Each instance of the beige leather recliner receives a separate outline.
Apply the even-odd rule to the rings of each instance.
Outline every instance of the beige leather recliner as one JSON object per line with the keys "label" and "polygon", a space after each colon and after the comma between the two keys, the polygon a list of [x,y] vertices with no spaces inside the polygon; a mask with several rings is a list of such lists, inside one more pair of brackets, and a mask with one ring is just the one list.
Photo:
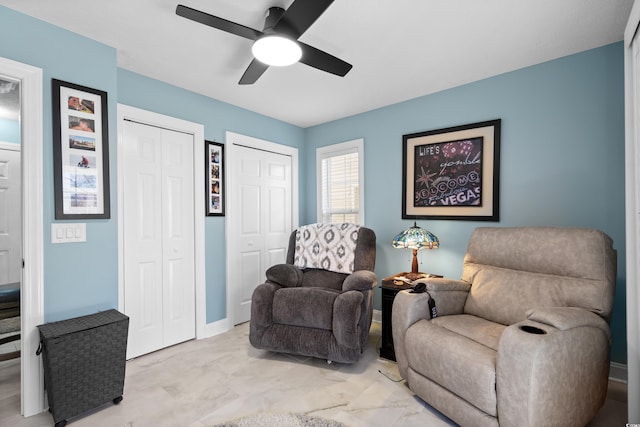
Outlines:
{"label": "beige leather recliner", "polygon": [[[610,342],[611,338],[609,324],[613,303],[616,274],[616,254],[610,237],[598,230],[570,228],[536,227],[499,228],[482,227],[473,230],[464,260],[462,279],[421,279],[426,285],[426,293],[399,292],[394,302],[392,317],[394,345],[400,373],[412,391],[433,407],[462,426],[584,426],[594,417],[605,400],[608,382]],[[428,298],[433,298],[438,316],[430,319]]]}

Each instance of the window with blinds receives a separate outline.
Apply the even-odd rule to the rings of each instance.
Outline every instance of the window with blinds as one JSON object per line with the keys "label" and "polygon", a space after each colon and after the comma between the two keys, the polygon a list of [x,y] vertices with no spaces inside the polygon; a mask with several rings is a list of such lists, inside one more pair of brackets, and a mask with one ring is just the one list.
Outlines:
{"label": "window with blinds", "polygon": [[363,225],[364,217],[362,195],[363,195],[362,146],[363,140],[359,140],[318,148],[317,152],[318,174],[318,222],[327,223],[336,223],[349,222]]}

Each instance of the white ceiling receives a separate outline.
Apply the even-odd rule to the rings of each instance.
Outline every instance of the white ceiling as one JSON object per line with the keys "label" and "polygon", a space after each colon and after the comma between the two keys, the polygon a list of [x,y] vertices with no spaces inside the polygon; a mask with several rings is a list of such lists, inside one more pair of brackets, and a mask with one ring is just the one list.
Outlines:
{"label": "white ceiling", "polygon": [[633,0],[336,0],[299,40],[351,63],[354,68],[343,78],[299,64],[284,68],[271,67],[254,85],[241,86],[237,84],[251,58],[251,41],[190,21],[175,14],[176,4],[182,4],[262,31],[265,11],[272,6],[288,7],[293,0],[0,0],[0,4],[115,47],[119,67],[290,123],[306,127],[367,111],[621,40]]}

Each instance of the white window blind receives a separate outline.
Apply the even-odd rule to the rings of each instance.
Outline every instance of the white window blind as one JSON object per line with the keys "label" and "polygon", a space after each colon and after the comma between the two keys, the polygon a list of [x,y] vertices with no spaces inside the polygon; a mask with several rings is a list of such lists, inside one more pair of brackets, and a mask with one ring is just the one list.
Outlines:
{"label": "white window blind", "polygon": [[364,219],[362,194],[363,189],[362,140],[358,140],[319,148],[317,152],[318,180],[318,222],[327,223],[336,223],[349,222],[363,225]]}

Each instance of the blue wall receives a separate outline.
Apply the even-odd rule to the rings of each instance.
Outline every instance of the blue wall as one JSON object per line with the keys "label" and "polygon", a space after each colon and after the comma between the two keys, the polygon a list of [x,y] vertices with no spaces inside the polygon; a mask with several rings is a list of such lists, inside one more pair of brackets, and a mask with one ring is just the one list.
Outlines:
{"label": "blue wall", "polygon": [[[461,221],[422,220],[417,223],[439,237],[442,246],[437,250],[421,252],[420,270],[455,277],[461,277],[462,261],[471,231],[478,226],[496,225],[501,226],[537,225],[591,227],[601,229],[612,237],[618,253],[618,276],[612,324],[613,334],[612,360],[626,363],[624,168],[624,122],[623,47],[622,42],[505,74],[470,84],[307,129],[306,140],[308,153],[306,160],[308,194],[315,194],[315,151],[317,147],[363,137],[365,141],[365,223],[375,230],[378,238],[376,274],[382,278],[410,268],[410,252],[391,248],[391,241],[396,234],[411,225],[413,221],[401,220],[402,135],[417,132],[502,118],[500,185],[500,223],[488,223]],[[315,222],[316,200],[311,196],[307,200],[307,222]]]}
{"label": "blue wall", "polygon": [[[115,154],[117,84],[116,51],[112,48],[0,6],[0,56],[42,68],[43,72],[43,124],[44,138],[43,157],[44,296],[45,321],[50,321],[93,312],[117,306],[117,225],[115,220],[99,220],[87,221],[87,243],[51,245],[50,225],[54,220],[52,113],[51,79],[54,78],[106,91],[109,95],[109,151]],[[116,189],[115,162],[110,164],[110,187]],[[115,193],[111,192],[111,205],[113,210],[117,209]]]}
{"label": "blue wall", "polygon": [[[224,141],[224,132],[228,130],[300,148],[300,223],[315,221],[315,147],[361,138],[365,138],[366,222],[378,235],[377,273],[381,278],[409,268],[410,253],[390,248],[391,238],[412,223],[401,219],[401,150],[402,134],[502,118],[501,174],[501,222],[489,225],[548,225],[594,227],[609,233],[618,251],[618,279],[612,324],[613,338],[612,360],[626,363],[625,300],[624,157],[623,43],[618,43],[311,128],[303,129],[118,68],[115,49],[0,6],[0,41],[0,55],[44,69],[44,235],[45,321],[51,321],[117,306],[117,219],[87,221],[87,243],[51,245],[50,225],[54,220],[52,148],[51,78],[55,78],[106,91],[109,95],[110,175],[112,213],[117,212],[116,177],[117,102],[204,124],[206,140]],[[460,221],[419,221],[420,225],[434,232],[441,239],[441,249],[421,253],[421,269],[459,278],[468,238],[473,228],[488,223]],[[208,217],[205,224],[206,241],[207,322],[212,322],[226,317],[224,218]]]}

